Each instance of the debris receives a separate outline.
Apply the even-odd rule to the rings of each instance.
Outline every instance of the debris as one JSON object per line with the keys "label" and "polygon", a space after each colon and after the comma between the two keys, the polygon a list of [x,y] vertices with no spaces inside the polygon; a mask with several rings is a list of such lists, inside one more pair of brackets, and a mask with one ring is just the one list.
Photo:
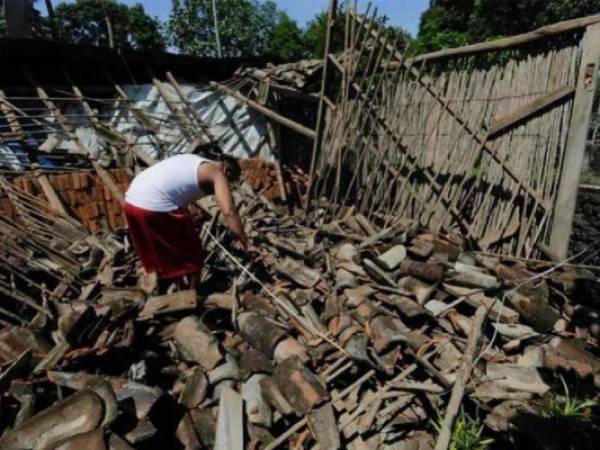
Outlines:
{"label": "debris", "polygon": [[217,427],[214,450],[244,450],[243,425],[243,412],[242,397],[232,389],[226,388],[221,391],[219,406],[219,417],[217,423]]}
{"label": "debris", "polygon": [[194,362],[198,364],[205,370],[212,370],[221,361],[222,355],[220,351],[218,342],[205,328],[200,320],[194,316],[188,316],[180,321],[175,328],[173,335],[174,340],[183,358],[190,362]]}
{"label": "debris", "polygon": [[158,315],[167,314],[175,312],[186,311],[195,309],[197,305],[197,295],[195,290],[186,290],[167,295],[155,297],[151,297],[147,300],[138,316],[138,320],[147,320],[155,317]]}
{"label": "debris", "polygon": [[101,425],[104,418],[104,407],[102,399],[93,392],[85,390],[75,394],[49,408],[26,420],[14,429],[4,433],[0,439],[0,446],[7,448],[46,448],[79,434],[92,431]]}
{"label": "debris", "polygon": [[394,270],[398,267],[402,261],[406,258],[407,252],[405,247],[401,245],[398,245],[393,247],[378,257],[377,261],[381,264],[383,268],[389,271]]}

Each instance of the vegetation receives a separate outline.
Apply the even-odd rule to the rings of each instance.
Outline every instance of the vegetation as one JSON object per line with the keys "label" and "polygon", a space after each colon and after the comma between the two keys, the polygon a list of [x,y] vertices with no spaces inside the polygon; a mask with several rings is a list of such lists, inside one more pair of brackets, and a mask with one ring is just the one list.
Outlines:
{"label": "vegetation", "polygon": [[[478,420],[470,419],[462,410],[456,419],[452,433],[448,450],[487,450],[493,441],[490,439],[484,439],[482,435],[484,427]],[[436,421],[431,421],[431,424],[435,431],[439,434],[441,430],[443,421],[443,416],[439,413]]]}
{"label": "vegetation", "polygon": [[600,13],[600,0],[431,0],[429,9],[422,15],[418,36],[412,50],[418,53],[437,50],[525,32],[541,26],[572,18]]}
{"label": "vegetation", "polygon": [[563,387],[564,395],[559,397],[555,394],[551,394],[548,402],[543,409],[542,413],[545,417],[555,419],[565,419],[590,420],[589,411],[590,408],[598,406],[598,402],[590,399],[586,400],[577,399],[576,397],[572,396],[566,383],[563,377],[561,375],[560,379]]}
{"label": "vegetation", "polygon": [[62,3],[55,8],[54,19],[59,40],[70,43],[109,46],[109,21],[112,28],[114,46],[122,49],[135,50],[164,50],[164,44],[159,20],[147,15],[142,5],[138,3],[130,7],[115,0],[78,0],[77,2],[68,4]]}

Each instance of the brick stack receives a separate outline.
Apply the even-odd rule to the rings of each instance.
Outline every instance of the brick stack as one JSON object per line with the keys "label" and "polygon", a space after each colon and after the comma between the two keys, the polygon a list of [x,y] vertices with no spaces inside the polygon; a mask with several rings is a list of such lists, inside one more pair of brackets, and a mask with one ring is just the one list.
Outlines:
{"label": "brick stack", "polygon": [[[48,175],[49,180],[66,209],[86,227],[91,233],[108,228],[112,230],[126,225],[120,203],[112,194],[110,190],[93,171],[78,171],[66,173]],[[14,178],[12,182],[15,187],[41,199],[46,200],[41,188],[33,176],[28,175]],[[112,170],[110,172],[119,189],[124,193],[131,180],[124,170]],[[0,199],[0,207],[5,214],[14,217],[14,212],[8,199]]]}
{"label": "brick stack", "polygon": [[[256,192],[264,190],[263,195],[270,200],[281,199],[281,191],[278,180],[277,173],[277,169],[274,163],[265,159],[255,158],[254,159],[240,160],[240,164],[242,171],[242,177],[252,188]],[[298,168],[291,169],[283,168],[283,175],[285,182],[285,188],[288,196],[292,195],[298,190],[304,193],[307,182],[306,175],[301,172]]]}

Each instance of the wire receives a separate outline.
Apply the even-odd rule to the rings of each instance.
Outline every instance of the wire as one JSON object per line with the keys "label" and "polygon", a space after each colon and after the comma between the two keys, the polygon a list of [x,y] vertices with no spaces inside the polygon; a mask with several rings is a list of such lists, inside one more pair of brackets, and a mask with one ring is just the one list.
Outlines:
{"label": "wire", "polygon": [[207,228],[206,231],[208,235],[213,241],[238,268],[258,284],[265,293],[275,301],[277,305],[281,307],[286,313],[302,323],[305,328],[313,334],[321,338],[332,345],[345,356],[348,356],[347,352],[337,343],[330,338],[325,334],[314,328],[313,324],[308,322],[296,312],[269,290],[269,288],[265,285],[251,272],[233,255],[227,250]]}

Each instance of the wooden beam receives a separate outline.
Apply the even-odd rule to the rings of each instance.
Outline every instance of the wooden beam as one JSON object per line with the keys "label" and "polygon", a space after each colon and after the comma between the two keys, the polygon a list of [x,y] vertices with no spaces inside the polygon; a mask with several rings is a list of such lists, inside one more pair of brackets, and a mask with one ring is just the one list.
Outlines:
{"label": "wooden beam", "polygon": [[169,109],[178,119],[182,125],[184,134],[188,135],[188,136],[197,134],[194,131],[194,127],[191,121],[187,115],[182,111],[177,102],[170,94],[167,90],[163,83],[159,80],[153,76],[152,80],[153,84],[158,91],[161,98],[162,98]]}
{"label": "wooden beam", "polygon": [[325,103],[324,98],[326,97],[328,80],[330,73],[330,60],[328,56],[330,53],[332,36],[337,14],[338,4],[337,0],[330,0],[323,60],[324,61],[317,113],[317,117],[315,135],[313,142],[306,198],[305,207],[305,215],[309,211],[312,194],[315,167],[318,153],[321,149],[325,125]]}
{"label": "wooden beam", "polygon": [[23,138],[24,136],[22,129],[16,115],[12,109],[3,101],[6,97],[4,92],[0,88],[0,110],[4,115],[9,126],[13,134],[19,138]]}
{"label": "wooden beam", "polygon": [[70,216],[64,206],[62,201],[56,192],[54,188],[48,179],[46,175],[42,174],[36,179],[43,191],[45,196],[52,207],[60,212],[66,216]]}
{"label": "wooden beam", "polygon": [[214,143],[218,141],[216,137],[212,133],[209,126],[204,122],[200,115],[189,101],[186,96],[181,86],[171,72],[166,72],[166,76],[169,81],[174,88],[178,95],[181,101],[185,106],[188,111],[191,115],[196,123],[202,130],[207,137],[209,142]]}
{"label": "wooden beam", "polygon": [[112,177],[108,171],[102,167],[100,165],[97,161],[92,161],[92,165],[104,184],[108,187],[112,194],[120,203],[122,206],[125,202],[124,194],[120,191]]}
{"label": "wooden beam", "polygon": [[[461,47],[442,50],[416,56],[407,60],[409,64],[419,63],[425,61],[430,61],[454,57],[454,58],[494,51],[498,51],[513,48],[541,40],[552,36],[566,33],[585,28],[593,24],[600,22],[600,15],[594,15],[560,22],[542,27],[527,33],[476,44]],[[394,65],[398,68],[398,63],[393,63],[387,66],[391,69]]]}
{"label": "wooden beam", "polygon": [[531,117],[557,103],[571,97],[575,92],[575,86],[567,86],[537,99],[532,102],[517,109],[516,110],[493,121],[488,131],[488,137],[497,137],[498,133],[504,132],[510,128],[526,119]]}
{"label": "wooden beam", "polygon": [[135,155],[148,166],[155,164],[156,160],[139,146],[135,144],[128,138],[113,128],[100,123],[95,123],[94,128],[98,135],[110,142],[117,147],[129,147]]}
{"label": "wooden beam", "polygon": [[285,126],[303,135],[312,139],[316,138],[316,132],[313,130],[303,125],[274,112],[270,109],[246,97],[242,94],[220,83],[211,80],[210,85],[214,90],[221,91],[235,98],[249,107]]}
{"label": "wooden beam", "polygon": [[555,206],[549,245],[552,253],[563,259],[567,256],[581,173],[584,157],[589,124],[592,112],[600,59],[600,22],[588,27],[584,37],[582,54],[578,79],[562,169],[560,181]]}

